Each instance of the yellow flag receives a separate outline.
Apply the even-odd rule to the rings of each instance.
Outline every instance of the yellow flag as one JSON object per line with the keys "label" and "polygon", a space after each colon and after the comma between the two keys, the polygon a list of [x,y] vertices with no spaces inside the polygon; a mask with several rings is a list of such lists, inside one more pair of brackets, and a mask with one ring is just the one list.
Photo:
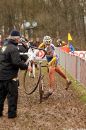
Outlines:
{"label": "yellow flag", "polygon": [[72,41],[72,38],[70,33],[68,33],[68,41]]}

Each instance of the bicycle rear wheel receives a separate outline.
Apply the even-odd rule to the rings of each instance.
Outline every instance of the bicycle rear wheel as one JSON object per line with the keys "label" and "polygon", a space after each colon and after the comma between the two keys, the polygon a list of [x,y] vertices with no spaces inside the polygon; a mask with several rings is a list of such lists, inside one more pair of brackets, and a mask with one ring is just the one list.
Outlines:
{"label": "bicycle rear wheel", "polygon": [[23,77],[23,86],[26,94],[29,95],[33,93],[37,88],[40,80],[40,75],[39,77],[40,71],[40,69],[36,68],[35,69],[35,78],[31,72],[30,76],[29,73],[26,69]]}

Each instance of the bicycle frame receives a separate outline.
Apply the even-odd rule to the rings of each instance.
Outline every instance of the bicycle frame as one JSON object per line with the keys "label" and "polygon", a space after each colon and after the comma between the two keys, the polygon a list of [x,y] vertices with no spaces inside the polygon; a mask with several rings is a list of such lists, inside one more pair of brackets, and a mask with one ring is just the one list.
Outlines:
{"label": "bicycle frame", "polygon": [[[28,52],[24,53],[20,53],[20,55],[27,55],[28,57],[27,61],[26,62],[27,65],[28,63],[29,67],[32,67],[32,73],[34,79],[35,77],[35,63],[36,61],[40,61],[41,60],[42,62],[43,59],[36,56],[37,51],[35,50],[41,50],[46,51],[44,49],[40,49],[35,47],[30,46],[28,50]],[[29,76],[31,76],[31,72],[29,72]],[[45,56],[44,54],[43,58]],[[32,65],[31,63],[32,61]]]}
{"label": "bicycle frame", "polygon": [[[33,91],[34,93],[38,86],[39,88],[40,102],[41,104],[42,101],[44,84],[43,79],[44,75],[42,75],[42,69],[41,71],[42,67],[48,67],[46,66],[42,66],[42,62],[47,60],[45,58],[43,59],[39,57],[36,56],[37,50],[36,50],[33,48],[29,48],[28,52],[26,53],[19,53],[22,55],[27,55],[28,57],[27,61],[26,62],[27,65],[28,63],[29,67],[32,67],[32,72],[29,72],[29,77],[34,78],[32,81],[33,83],[36,76],[37,71],[36,70],[35,63],[37,62],[38,67],[39,66],[38,70],[39,68],[39,72],[37,81],[35,85],[34,84],[34,88],[30,87],[33,88],[27,92],[28,87],[25,87],[28,85],[25,85],[25,83],[27,80],[26,81],[27,70],[24,75],[24,76],[23,80],[24,78],[24,83],[23,84],[25,91],[26,94],[29,95],[33,93]],[[41,50],[45,51],[43,49],[35,48],[39,50],[37,51]],[[43,58],[45,56],[44,54]]]}

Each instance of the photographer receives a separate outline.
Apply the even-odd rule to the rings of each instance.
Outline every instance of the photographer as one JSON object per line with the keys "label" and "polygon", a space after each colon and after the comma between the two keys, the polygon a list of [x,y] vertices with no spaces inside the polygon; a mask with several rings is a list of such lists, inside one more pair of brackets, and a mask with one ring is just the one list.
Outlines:
{"label": "photographer", "polygon": [[19,68],[23,70],[27,69],[29,70],[31,69],[27,67],[29,66],[27,65],[22,61],[21,60],[19,52],[17,46],[20,40],[20,32],[16,31],[18,30],[13,30],[10,35],[10,37],[8,43],[8,44],[2,46],[2,49],[0,51],[0,117],[4,116],[3,115],[4,102],[7,96],[8,104],[8,118],[15,118],[17,115],[17,109],[18,93],[18,84],[19,86],[18,79],[18,72]]}

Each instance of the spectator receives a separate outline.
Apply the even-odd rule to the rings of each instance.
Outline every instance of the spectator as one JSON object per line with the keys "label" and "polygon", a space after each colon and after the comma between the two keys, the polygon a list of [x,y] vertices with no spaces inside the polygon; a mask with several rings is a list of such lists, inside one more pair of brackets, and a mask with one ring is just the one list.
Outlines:
{"label": "spectator", "polygon": [[29,66],[27,65],[22,61],[21,60],[18,49],[17,50],[17,45],[20,39],[20,32],[16,31],[18,30],[13,30],[10,35],[10,38],[8,44],[4,45],[6,46],[3,45],[1,50],[0,51],[0,117],[4,116],[3,115],[4,102],[7,96],[8,104],[8,118],[15,118],[17,115],[17,109],[18,93],[18,85],[19,87],[18,72],[19,68],[23,70],[27,69],[29,70],[31,69],[27,67]]}
{"label": "spectator", "polygon": [[29,44],[32,46],[34,46],[34,39],[32,38],[30,38]]}
{"label": "spectator", "polygon": [[37,37],[35,42],[34,45],[34,46],[38,47],[39,46],[41,42],[40,43],[40,39],[41,38]]}
{"label": "spectator", "polygon": [[75,50],[72,44],[73,43],[69,43],[70,52],[74,53]]}
{"label": "spectator", "polygon": [[61,47],[61,50],[67,53],[71,52],[70,51],[69,44],[66,45]]}
{"label": "spectator", "polygon": [[55,42],[57,42],[57,47],[61,47],[62,45],[62,41],[63,40],[59,39]]}

